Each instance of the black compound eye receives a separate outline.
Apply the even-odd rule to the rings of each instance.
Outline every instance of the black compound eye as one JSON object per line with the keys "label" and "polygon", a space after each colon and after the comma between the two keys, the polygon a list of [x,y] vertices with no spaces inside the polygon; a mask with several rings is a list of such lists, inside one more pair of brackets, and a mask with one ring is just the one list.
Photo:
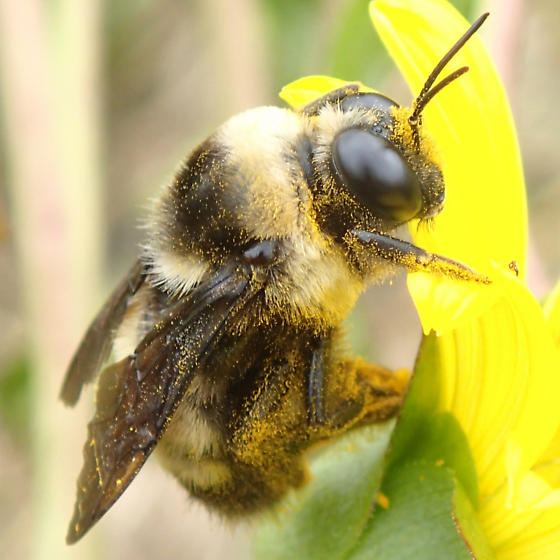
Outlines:
{"label": "black compound eye", "polygon": [[335,139],[332,150],[334,166],[345,186],[376,215],[398,222],[404,222],[411,219],[418,214],[422,206],[422,193],[418,179],[402,155],[384,138],[362,129],[352,128],[340,133]]}

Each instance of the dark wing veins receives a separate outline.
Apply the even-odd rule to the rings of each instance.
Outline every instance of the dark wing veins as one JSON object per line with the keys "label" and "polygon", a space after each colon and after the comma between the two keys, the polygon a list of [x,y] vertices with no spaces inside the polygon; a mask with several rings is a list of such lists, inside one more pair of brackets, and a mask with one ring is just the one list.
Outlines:
{"label": "dark wing veins", "polygon": [[139,259],[134,264],[90,325],[82,341],[71,362],[61,390],[60,396],[65,403],[72,405],[76,403],[80,395],[83,385],[91,381],[107,359],[111,351],[114,333],[120,324],[126,312],[131,297],[140,289],[145,279],[145,266]]}
{"label": "dark wing veins", "polygon": [[233,265],[223,269],[211,279],[194,289],[186,299],[176,304],[162,320],[158,322],[139,344],[134,354],[106,368],[100,376],[96,398],[96,413],[88,428],[88,437],[84,449],[84,465],[78,480],[78,494],[74,514],[67,537],[69,543],[76,541],[99,519],[123,492],[139,470],[153,449],[196,373],[203,366],[212,349],[226,333],[231,322],[259,289],[249,283],[249,271]]}

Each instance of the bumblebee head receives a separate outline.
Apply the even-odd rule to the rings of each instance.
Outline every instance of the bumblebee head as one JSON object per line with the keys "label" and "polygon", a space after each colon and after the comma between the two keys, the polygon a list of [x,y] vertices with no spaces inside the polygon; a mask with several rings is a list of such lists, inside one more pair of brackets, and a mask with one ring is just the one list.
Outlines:
{"label": "bumblebee head", "polygon": [[418,127],[413,131],[408,122],[409,113],[388,97],[378,93],[363,93],[357,92],[344,98],[339,105],[345,115],[358,114],[360,118],[338,132],[333,140],[331,148],[331,164],[333,175],[338,186],[347,190],[375,216],[383,220],[389,225],[403,223],[415,218],[423,219],[433,216],[441,210],[445,194],[443,177],[440,169],[431,155],[428,142],[421,142],[421,132]]}
{"label": "bumblebee head", "polygon": [[374,92],[344,91],[339,94],[332,92],[323,99],[323,104],[312,117],[315,132],[311,144],[313,175],[307,179],[314,192],[315,209],[322,228],[336,239],[343,240],[349,230],[359,229],[388,232],[413,219],[426,220],[441,211],[445,196],[444,178],[430,141],[423,133],[420,126],[412,127],[409,122],[411,110],[400,106],[387,96]]}
{"label": "bumblebee head", "polygon": [[[437,93],[467,71],[468,67],[461,67],[436,83],[437,78],[448,63],[482,24],[489,14],[483,14],[442,58],[430,74],[411,108],[401,107],[387,96],[374,92],[360,92],[354,83],[329,93],[305,108],[303,112],[314,119],[319,132],[318,136],[321,146],[315,159],[319,166],[318,176],[332,178],[318,187],[320,194],[336,193],[339,199],[342,192],[348,195],[341,203],[334,203],[338,208],[331,215],[331,221],[340,234],[344,231],[343,223],[352,228],[371,228],[375,231],[391,231],[399,225],[414,219],[424,220],[437,215],[443,207],[445,188],[442,171],[430,141],[422,132],[422,113],[428,103]],[[368,223],[356,224],[361,219]],[[345,213],[346,219],[340,218]]]}

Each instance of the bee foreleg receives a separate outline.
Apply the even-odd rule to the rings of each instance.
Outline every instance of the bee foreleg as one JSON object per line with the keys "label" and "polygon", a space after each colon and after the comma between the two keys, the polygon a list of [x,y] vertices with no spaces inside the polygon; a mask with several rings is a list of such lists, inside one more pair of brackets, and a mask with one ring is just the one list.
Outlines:
{"label": "bee foreleg", "polygon": [[411,272],[429,272],[459,280],[470,281],[486,284],[490,283],[490,279],[459,262],[437,254],[428,252],[408,242],[381,233],[358,230],[353,230],[352,233],[359,242],[369,247],[378,256],[385,260],[402,267]]}

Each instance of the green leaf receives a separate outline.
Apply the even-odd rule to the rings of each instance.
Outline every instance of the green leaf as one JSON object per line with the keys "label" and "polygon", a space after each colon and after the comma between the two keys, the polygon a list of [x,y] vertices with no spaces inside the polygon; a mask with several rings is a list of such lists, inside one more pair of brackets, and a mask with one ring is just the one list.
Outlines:
{"label": "green leaf", "polygon": [[491,560],[495,558],[494,554],[484,533],[479,523],[477,514],[473,508],[470,500],[461,486],[457,484],[455,489],[454,502],[454,521],[463,538],[471,551],[473,557],[477,560]]}
{"label": "green leaf", "polygon": [[317,0],[311,0],[304,2],[297,0],[261,0],[259,3],[266,41],[266,46],[272,79],[272,91],[278,91],[283,84],[290,82],[299,76],[321,71],[319,61],[321,57],[321,26],[317,24],[321,19],[322,4]]}
{"label": "green leaf", "polygon": [[31,372],[27,357],[22,355],[13,361],[5,370],[0,373],[0,418],[18,441],[27,442],[30,429],[30,408]]}
{"label": "green leaf", "polygon": [[452,470],[427,461],[412,461],[392,470],[383,482],[383,491],[389,499],[388,509],[377,508],[364,533],[358,546],[347,556],[347,560],[472,560],[471,552],[455,526],[453,502],[456,486]]}
{"label": "green leaf", "polygon": [[367,17],[369,0],[355,0],[345,3],[340,9],[339,21],[330,40],[331,45],[327,60],[331,62],[326,68],[326,74],[342,77],[349,80],[358,80],[373,87],[379,87],[382,80],[388,73],[392,66],[390,59],[378,36],[374,31]]}
{"label": "green leaf", "polygon": [[478,485],[475,465],[468,441],[460,425],[451,413],[437,411],[439,392],[440,367],[438,355],[437,337],[432,334],[423,339],[411,384],[400,419],[392,440],[392,449],[388,459],[389,467],[395,463],[419,459],[423,459],[443,464],[453,469],[456,477],[463,487],[475,508],[478,503]]}
{"label": "green leaf", "polygon": [[388,443],[395,422],[389,422],[383,425],[369,426],[349,433],[325,449],[311,464],[312,480],[303,490],[293,493],[276,508],[276,513],[265,518],[258,527],[254,544],[254,558],[266,560],[292,559],[321,560],[326,558],[333,560],[345,558],[345,554],[355,545],[371,514],[373,504],[376,498]]}
{"label": "green leaf", "polygon": [[471,20],[479,16],[482,9],[478,4],[479,3],[472,0],[451,0],[451,4],[466,18],[470,21]]}

